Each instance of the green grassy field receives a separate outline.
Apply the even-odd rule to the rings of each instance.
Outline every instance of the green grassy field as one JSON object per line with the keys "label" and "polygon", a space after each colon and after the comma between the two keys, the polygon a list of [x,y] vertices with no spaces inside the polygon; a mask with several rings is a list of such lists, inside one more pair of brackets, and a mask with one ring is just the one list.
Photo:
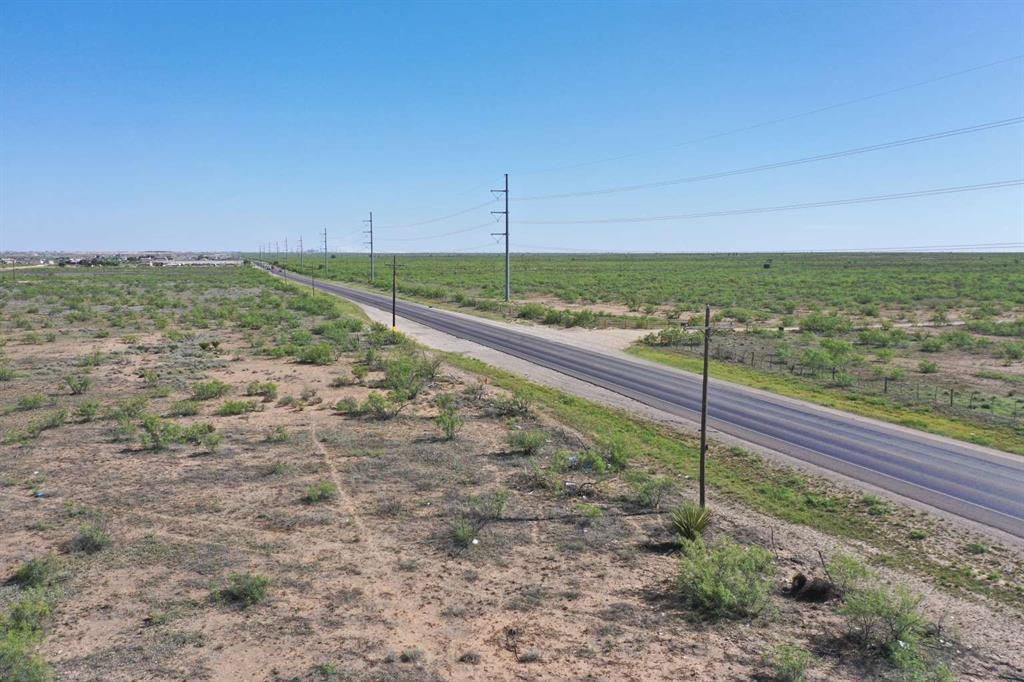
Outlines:
{"label": "green grassy field", "polygon": [[[539,255],[513,255],[512,276],[514,300],[550,295],[567,304],[613,303],[653,314],[662,306],[676,316],[710,304],[726,316],[746,323],[820,308],[873,318],[887,310],[908,316],[924,309],[939,312],[962,308],[981,320],[1024,305],[1024,258],[1019,254],[685,254],[663,255]],[[459,303],[467,298],[498,301],[503,295],[503,260],[495,255],[401,255],[400,292]],[[270,259],[297,271],[346,282],[369,282],[369,257],[330,253],[325,274],[323,258],[307,254],[300,268],[297,255]],[[376,269],[376,286],[390,290],[390,276],[382,257]]]}

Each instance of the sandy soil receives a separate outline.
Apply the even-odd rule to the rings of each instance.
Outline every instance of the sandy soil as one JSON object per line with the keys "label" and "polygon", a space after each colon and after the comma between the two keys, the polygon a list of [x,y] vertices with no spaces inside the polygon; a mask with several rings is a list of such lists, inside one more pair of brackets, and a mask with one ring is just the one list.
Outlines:
{"label": "sandy soil", "polygon": [[[169,345],[161,335],[145,334],[134,344],[67,333],[45,346],[13,345],[5,349],[19,377],[3,385],[3,403],[36,390],[71,408],[88,398],[107,404],[152,391],[145,368],[172,390],[151,398],[148,410],[161,415],[200,378],[229,382],[236,400],[250,381],[273,381],[294,403],[267,402],[259,412],[225,418],[212,414],[225,398],[204,402],[200,414],[175,421],[212,423],[224,439],[215,453],[184,444],[157,451],[111,438],[112,422],[72,420],[22,444],[4,444],[0,450],[0,577],[27,559],[56,551],[69,568],[42,650],[59,680],[562,680],[756,679],[765,672],[762,656],[777,643],[795,642],[817,655],[809,679],[839,681],[890,677],[885,665],[868,661],[847,644],[835,605],[795,602],[782,589],[796,571],[820,576],[818,550],[831,554],[841,548],[833,538],[717,502],[714,532],[771,547],[778,560],[778,588],[765,615],[746,621],[702,622],[671,596],[678,557],[661,544],[669,538],[663,513],[636,508],[625,481],[613,476],[586,496],[555,496],[528,485],[529,473],[562,449],[579,451],[591,445],[587,437],[538,413],[508,416],[494,408],[500,392],[459,371],[446,367],[425,393],[393,419],[382,422],[338,414],[328,407],[343,397],[364,398],[373,388],[331,385],[336,376],[350,376],[354,355],[325,368],[254,356],[238,333],[216,329],[221,351],[201,351],[193,340]],[[1019,613],[949,596],[913,577],[887,571],[886,577],[924,592],[926,613],[942,627],[938,639],[964,679],[1019,679],[1024,673],[1024,621]],[[247,608],[216,602],[210,595],[237,571],[270,577],[269,598]],[[479,498],[507,490],[505,510],[482,525],[468,549],[453,545],[451,527]],[[106,354],[87,396],[70,396],[54,381],[95,348]],[[441,393],[457,393],[467,423],[454,441],[440,440],[433,398]],[[97,554],[69,553],[67,542],[88,522],[104,525],[113,542]],[[509,451],[507,433],[523,429],[544,431],[548,442],[535,460]],[[302,502],[306,487],[317,482],[334,483],[337,495],[316,505]],[[34,410],[0,416],[3,431],[22,429]],[[679,479],[664,508],[691,493],[692,482]],[[0,608],[13,598],[17,587],[0,586]],[[846,546],[845,550],[869,555],[869,548]],[[594,505],[600,513],[585,513],[580,504]],[[288,439],[269,439],[281,427]]]}

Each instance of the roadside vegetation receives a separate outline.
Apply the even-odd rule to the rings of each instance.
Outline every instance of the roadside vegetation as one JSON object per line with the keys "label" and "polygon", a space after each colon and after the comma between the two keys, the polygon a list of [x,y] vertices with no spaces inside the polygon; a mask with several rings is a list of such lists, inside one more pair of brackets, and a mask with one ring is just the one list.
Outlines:
{"label": "roadside vegetation", "polygon": [[[406,679],[597,676],[654,678],[669,670],[724,677],[943,680],[952,673],[1014,675],[1019,661],[1006,652],[1024,603],[1020,556],[1011,549],[895,504],[768,464],[748,452],[713,445],[709,465],[711,511],[694,505],[695,443],[672,430],[539,386],[466,358],[430,352],[384,326],[370,324],[355,307],[247,269],[158,271],[118,268],[101,277],[72,270],[35,272],[0,290],[0,367],[7,367],[0,433],[0,550],[0,679],[198,679],[229,676],[244,668],[268,679]],[[64,377],[88,377],[85,391],[76,392]],[[680,646],[663,643],[700,643],[700,656]],[[27,332],[39,334],[40,344],[20,343]]]}

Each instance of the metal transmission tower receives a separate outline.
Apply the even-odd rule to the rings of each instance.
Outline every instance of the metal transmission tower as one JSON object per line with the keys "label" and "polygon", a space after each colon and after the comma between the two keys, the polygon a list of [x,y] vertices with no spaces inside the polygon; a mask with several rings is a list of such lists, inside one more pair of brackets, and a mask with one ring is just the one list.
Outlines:
{"label": "metal transmission tower", "polygon": [[373,213],[370,211],[368,220],[363,220],[364,224],[368,224],[369,229],[363,233],[370,235],[368,243],[370,248],[370,283],[373,284],[375,280],[374,257],[373,225]]}
{"label": "metal transmission tower", "polygon": [[505,244],[505,301],[510,303],[510,268],[509,245],[509,211],[508,207],[509,201],[508,178],[507,172],[504,176],[504,189],[492,190],[492,193],[504,195],[504,211],[490,211],[494,215],[504,215],[504,226],[505,228],[503,233],[492,233],[492,236],[503,236]]}

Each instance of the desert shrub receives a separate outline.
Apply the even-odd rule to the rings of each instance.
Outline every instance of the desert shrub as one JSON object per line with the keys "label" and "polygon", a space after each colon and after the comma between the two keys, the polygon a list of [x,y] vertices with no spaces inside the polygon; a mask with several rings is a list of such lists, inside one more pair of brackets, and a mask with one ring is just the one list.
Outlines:
{"label": "desert shrub", "polygon": [[381,385],[388,390],[396,400],[410,400],[414,398],[427,386],[435,380],[440,366],[440,361],[424,354],[411,354],[397,357],[384,363],[384,371],[385,375]]}
{"label": "desert shrub", "polygon": [[197,383],[192,386],[192,396],[194,400],[204,401],[221,397],[227,394],[230,390],[230,385],[218,380],[211,380]]}
{"label": "desert shrub", "polygon": [[552,458],[550,469],[555,472],[576,471],[585,471],[600,477],[605,475],[609,469],[608,464],[601,452],[594,450],[589,450],[577,453],[565,450],[560,450]]}
{"label": "desert shrub", "polygon": [[64,378],[64,380],[73,395],[79,395],[85,393],[91,385],[91,381],[89,377],[84,375],[69,375]]}
{"label": "desert shrub", "polygon": [[57,428],[65,423],[67,416],[67,410],[63,408],[53,411],[42,417],[30,421],[26,427],[27,435],[33,438],[37,436],[43,431]]}
{"label": "desert shrub", "polygon": [[935,361],[930,361],[922,360],[918,366],[918,372],[925,374],[938,373],[938,365]]}
{"label": "desert shrub", "polygon": [[111,544],[111,540],[105,529],[100,524],[86,524],[80,528],[78,533],[72,540],[70,544],[71,552],[91,554],[97,553]]}
{"label": "desert shrub", "polygon": [[320,480],[308,486],[307,486],[302,497],[302,501],[308,504],[314,504],[332,499],[337,495],[338,490],[336,484],[327,480]]}
{"label": "desert shrub", "polygon": [[631,482],[633,487],[633,501],[638,507],[655,510],[659,508],[665,496],[673,489],[674,485],[671,479],[665,476],[657,476],[643,475],[635,477]]}
{"label": "desert shrub", "polygon": [[625,440],[620,437],[602,439],[598,444],[599,451],[607,464],[610,471],[620,471],[626,468],[628,459],[627,446]]}
{"label": "desert shrub", "polygon": [[286,428],[282,426],[276,426],[268,435],[266,439],[268,442],[279,443],[288,442],[290,435]]}
{"label": "desert shrub", "polygon": [[464,425],[465,421],[458,413],[454,407],[450,407],[442,409],[435,419],[435,423],[441,431],[445,440],[450,440],[454,439],[458,432]]}
{"label": "desert shrub", "polygon": [[86,400],[78,405],[75,412],[76,416],[84,421],[92,421],[98,416],[100,406],[98,402],[94,400]]}
{"label": "desert shrub", "polygon": [[783,644],[774,648],[765,658],[765,662],[770,671],[771,679],[776,682],[803,682],[806,676],[806,672],[812,660],[811,654],[799,646],[791,644]]}
{"label": "desert shrub", "polygon": [[77,363],[79,367],[97,367],[101,365],[104,359],[103,354],[97,350],[79,359]]}
{"label": "desert shrub", "polygon": [[501,396],[495,397],[492,403],[495,412],[501,416],[516,416],[525,415],[529,413],[532,401],[523,393],[519,392],[515,392],[508,396]]}
{"label": "desert shrub", "polygon": [[892,655],[900,648],[913,646],[924,631],[925,621],[919,609],[923,598],[901,585],[894,587],[883,585],[866,585],[848,592],[840,612],[845,616],[848,632],[852,640],[866,648],[876,648],[888,655]]}
{"label": "desert shrub", "polygon": [[1008,361],[1020,360],[1024,359],[1024,342],[1009,342],[1000,346],[997,352],[997,357],[1001,358]]}
{"label": "desert shrub", "polygon": [[476,526],[470,521],[464,518],[457,518],[451,524],[449,530],[450,539],[455,546],[459,548],[468,548],[476,536],[477,532]]}
{"label": "desert shrub", "polygon": [[940,337],[930,336],[923,340],[920,345],[920,350],[923,352],[932,353],[941,352],[946,345]]}
{"label": "desert shrub", "polygon": [[334,410],[342,414],[355,414],[359,412],[360,407],[358,402],[355,398],[349,397],[341,398],[335,405]]}
{"label": "desert shrub", "polygon": [[830,315],[818,312],[812,312],[800,321],[800,327],[801,331],[808,331],[828,336],[845,333],[849,331],[852,326],[851,321],[847,318],[837,315]]}
{"label": "desert shrub", "polygon": [[246,396],[259,396],[263,398],[264,402],[271,402],[277,398],[277,385],[272,382],[263,382],[253,381],[246,387]]}
{"label": "desert shrub", "polygon": [[340,375],[336,375],[329,383],[329,387],[334,388],[339,388],[348,386],[357,382],[354,376],[350,377]]}
{"label": "desert shrub", "polygon": [[134,439],[137,429],[135,424],[130,418],[124,417],[119,417],[114,427],[111,432],[112,439],[116,442],[127,442]]}
{"label": "desert shrub", "polygon": [[52,673],[49,667],[41,657],[33,651],[40,637],[37,633],[17,629],[11,625],[4,625],[0,630],[0,679],[12,682],[49,682],[52,678]]}
{"label": "desert shrub", "polygon": [[482,526],[487,523],[501,517],[508,500],[508,491],[504,489],[499,489],[471,497],[467,503],[468,516]]}
{"label": "desert shrub", "polygon": [[368,395],[364,402],[359,407],[359,413],[367,415],[374,419],[386,420],[396,416],[404,405],[393,400],[390,396],[380,393],[375,392]]}
{"label": "desert shrub", "polygon": [[57,583],[61,576],[62,566],[60,558],[52,553],[25,562],[16,569],[10,580],[14,583],[26,587],[44,587]]}
{"label": "desert shrub", "polygon": [[236,604],[245,607],[251,606],[266,600],[270,579],[264,576],[250,573],[234,573],[229,576],[227,584],[213,591],[212,598],[217,601]]}
{"label": "desert shrub", "polygon": [[198,414],[200,410],[200,403],[195,400],[181,400],[173,403],[168,412],[168,416],[173,416],[177,417],[184,416],[192,416]]}
{"label": "desert shrub", "polygon": [[682,552],[676,584],[676,591],[685,603],[707,618],[738,618],[757,615],[768,605],[773,581],[774,570],[772,554],[761,547],[740,545],[727,538],[720,538],[708,546],[702,539],[682,541]]}
{"label": "desert shrub", "polygon": [[685,502],[671,512],[670,517],[671,530],[683,540],[695,541],[701,539],[705,534],[710,526],[712,518],[712,513],[708,508],[703,508],[692,502]]}
{"label": "desert shrub", "polygon": [[20,411],[28,411],[40,408],[46,403],[46,397],[42,394],[36,393],[34,394],[27,394],[19,396],[15,404],[15,410]]}
{"label": "desert shrub", "polygon": [[510,449],[514,452],[521,453],[531,456],[536,455],[547,442],[547,436],[543,431],[529,430],[531,431],[515,430],[508,433],[507,438],[507,442]]}
{"label": "desert shrub", "polygon": [[198,444],[211,453],[217,451],[222,441],[222,437],[220,433],[211,432],[202,436],[200,441]]}
{"label": "desert shrub", "polygon": [[370,330],[366,337],[367,343],[374,348],[385,346],[401,345],[407,343],[407,339],[400,333],[383,324],[377,323],[372,323]]}
{"label": "desert shrub", "polygon": [[364,383],[369,372],[369,368],[364,365],[355,365],[351,369],[355,382],[360,384]]}
{"label": "desert shrub", "polygon": [[214,413],[218,416],[235,416],[252,412],[260,411],[261,407],[259,402],[255,401],[249,401],[236,400],[223,403]]}
{"label": "desert shrub", "polygon": [[4,382],[13,380],[16,376],[15,371],[11,368],[5,365],[0,365],[0,382]]}
{"label": "desert shrub", "polygon": [[141,425],[143,432],[141,436],[141,442],[144,449],[151,450],[162,450],[181,440],[182,434],[181,427],[174,423],[163,420],[155,415],[145,415],[142,420]]}
{"label": "desert shrub", "polygon": [[109,410],[105,416],[108,418],[117,420],[122,419],[136,419],[142,415],[148,403],[148,397],[140,396],[119,402]]}
{"label": "desert shrub", "polygon": [[334,348],[331,344],[325,343],[319,343],[300,348],[296,355],[297,361],[304,364],[322,365],[328,365],[334,362],[336,358],[336,353]]}
{"label": "desert shrub", "polygon": [[[26,590],[10,604],[6,614],[0,617],[0,635],[5,635],[12,632],[27,635],[37,635],[41,633],[45,621],[52,612],[52,595],[43,587],[34,587]],[[5,680],[9,678],[0,678]]]}

